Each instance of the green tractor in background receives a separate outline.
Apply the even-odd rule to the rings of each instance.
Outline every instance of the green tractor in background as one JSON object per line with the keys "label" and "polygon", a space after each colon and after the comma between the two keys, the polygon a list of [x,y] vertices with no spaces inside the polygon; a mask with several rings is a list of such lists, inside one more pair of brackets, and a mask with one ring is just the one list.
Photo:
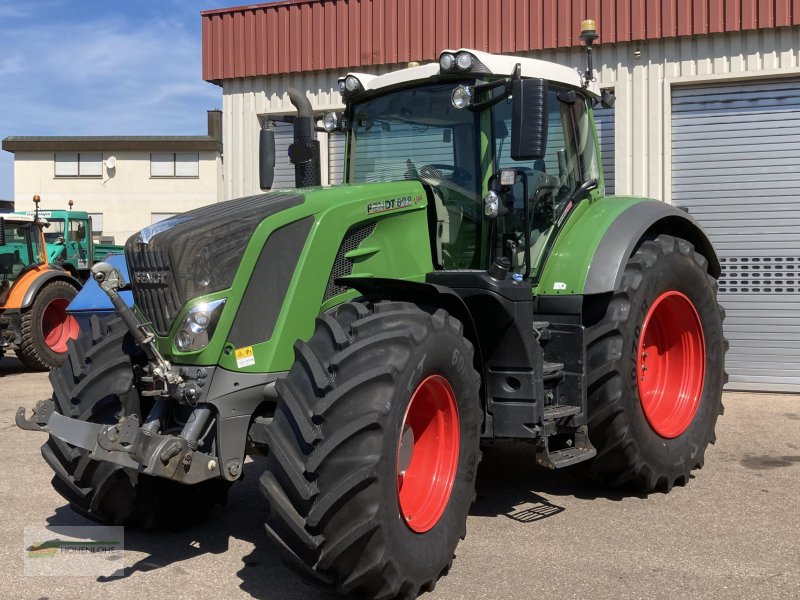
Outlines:
{"label": "green tractor in background", "polygon": [[[55,393],[26,418],[24,407],[17,414],[18,426],[51,434],[41,452],[55,473],[53,484],[77,511],[104,523],[174,527],[225,501],[229,486],[241,477],[247,455],[266,455],[254,464],[270,511],[265,530],[299,571],[323,587],[372,598],[414,598],[448,571],[474,496],[481,440],[514,439],[535,443],[537,463],[551,469],[573,466],[603,484],[664,491],[687,482],[714,436],[724,378],[723,313],[715,298],[720,265],[707,237],[686,212],[645,198],[605,196],[592,109],[596,102],[612,103],[590,79],[560,65],[463,49],[441,53],[439,62],[378,76],[350,74],[338,82],[347,107],[343,115],[325,115],[325,128],[347,134],[346,185],[322,190],[310,103],[295,89],[289,94],[298,111],[291,155],[300,187],[200,208],[148,227],[127,241],[126,256],[136,303],[132,311],[119,298],[123,277],[106,263],[92,269],[120,315],[111,321],[93,320],[92,332],[72,345],[66,363],[50,375]],[[264,131],[262,171],[264,188],[270,183],[270,131]],[[591,49],[593,26],[583,34]]]}
{"label": "green tractor in background", "polygon": [[[59,266],[81,282],[85,282],[90,275],[91,266],[104,260],[110,252],[123,252],[123,247],[111,244],[95,243],[92,238],[92,218],[87,212],[72,210],[73,201],[69,200],[69,210],[39,210],[38,215],[49,223],[44,233],[45,237],[47,257],[49,264]],[[36,211],[28,211],[20,214],[34,215]]]}

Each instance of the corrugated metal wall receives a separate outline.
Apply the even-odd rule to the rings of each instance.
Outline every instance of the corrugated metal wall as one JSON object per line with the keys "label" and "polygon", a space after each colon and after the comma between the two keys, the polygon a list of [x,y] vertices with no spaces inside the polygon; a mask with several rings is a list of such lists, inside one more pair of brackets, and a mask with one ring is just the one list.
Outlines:
{"label": "corrugated metal wall", "polygon": [[[800,73],[800,28],[795,27],[706,36],[610,45],[598,49],[599,84],[616,89],[617,101],[615,108],[615,187],[618,194],[637,194],[670,201],[671,194],[669,134],[670,120],[669,81],[674,87],[696,80]],[[225,198],[232,198],[258,192],[257,168],[259,115],[295,112],[284,92],[291,85],[308,93],[316,110],[323,111],[342,107],[335,84],[342,71],[318,71],[301,74],[226,80],[223,85],[225,168]],[[577,48],[524,54],[580,68],[584,67],[585,55]],[[361,70],[376,73],[387,72],[388,66]]]}
{"label": "corrugated metal wall", "polygon": [[720,257],[723,269],[720,281],[720,301],[728,313],[724,328],[731,347],[725,360],[732,388],[800,391],[800,203],[798,163],[800,152],[800,78],[675,89],[673,94],[672,119],[673,200],[676,205],[687,207],[708,233]]}
{"label": "corrugated metal wall", "polygon": [[579,44],[580,20],[591,17],[597,21],[601,44],[737,31],[800,24],[800,2],[796,0],[390,0],[296,0],[262,5],[213,10],[202,13],[203,78],[211,82],[231,78],[342,68],[349,68],[435,59],[443,48],[469,47],[492,52],[505,53],[564,48]]}

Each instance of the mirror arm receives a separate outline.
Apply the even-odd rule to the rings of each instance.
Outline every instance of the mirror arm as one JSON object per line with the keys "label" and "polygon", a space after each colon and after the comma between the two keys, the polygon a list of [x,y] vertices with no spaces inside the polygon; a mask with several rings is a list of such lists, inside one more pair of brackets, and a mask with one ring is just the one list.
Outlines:
{"label": "mirror arm", "polygon": [[516,80],[521,79],[521,64],[517,63],[511,76],[492,82],[475,85],[472,89],[475,97],[483,93],[494,90],[500,87],[504,87],[503,92],[499,95],[484,101],[475,103],[470,106],[469,110],[479,112],[491,107],[506,99],[511,95],[513,83]]}

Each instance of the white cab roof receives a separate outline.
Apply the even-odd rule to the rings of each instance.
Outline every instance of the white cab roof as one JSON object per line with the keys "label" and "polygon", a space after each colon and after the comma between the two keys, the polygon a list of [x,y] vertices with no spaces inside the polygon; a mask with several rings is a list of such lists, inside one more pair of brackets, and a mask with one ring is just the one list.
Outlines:
{"label": "white cab roof", "polygon": [[[35,220],[33,215],[14,213],[0,213],[0,217],[4,218],[6,222],[25,223],[29,223]],[[43,219],[40,213],[39,223],[47,223],[46,219]]]}
{"label": "white cab roof", "polygon": [[[468,52],[484,65],[494,75],[507,77],[512,75],[517,63],[521,68],[521,75],[526,78],[536,77],[578,88],[582,87],[583,83],[582,75],[575,69],[566,66],[551,62],[517,56],[493,54],[471,49],[460,49],[458,50],[443,50],[451,53]],[[404,83],[422,80],[439,75],[441,71],[438,62],[395,71],[379,76],[352,72],[347,74],[357,76],[365,90],[371,91]],[[600,96],[599,86],[593,80],[587,89],[588,93]]]}

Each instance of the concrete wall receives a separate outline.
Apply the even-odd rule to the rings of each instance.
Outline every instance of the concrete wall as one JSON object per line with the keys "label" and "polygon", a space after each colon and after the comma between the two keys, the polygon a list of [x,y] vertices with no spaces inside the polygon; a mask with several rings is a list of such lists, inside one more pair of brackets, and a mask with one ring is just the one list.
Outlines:
{"label": "concrete wall", "polygon": [[[617,96],[616,111],[616,190],[618,194],[632,193],[670,201],[670,112],[672,87],[729,80],[800,75],[800,26],[784,28],[677,38],[647,42],[600,45],[595,54],[599,71],[598,80],[602,86],[614,87]],[[341,108],[341,101],[335,87],[340,71],[319,71],[302,74],[225,80],[223,84],[224,147],[226,152],[224,198],[228,199],[259,192],[257,166],[259,117],[274,114],[290,114],[295,112],[284,92],[290,85],[307,92],[316,110],[322,111]],[[585,53],[579,49],[560,51],[531,52],[526,55],[583,69],[585,65]],[[378,74],[403,65],[360,70]]]}
{"label": "concrete wall", "polygon": [[73,199],[75,210],[103,214],[103,236],[113,236],[117,244],[122,244],[133,233],[150,224],[152,213],[178,213],[215,202],[221,197],[222,181],[221,176],[222,170],[221,159],[216,151],[199,151],[199,176],[195,178],[154,178],[150,176],[150,152],[104,152],[104,160],[113,155],[117,160],[115,169],[109,170],[103,165],[103,176],[97,178],[75,177],[54,177],[54,152],[16,152],[14,163],[16,210],[33,210],[32,196],[40,194],[42,209],[66,209],[68,200]]}

